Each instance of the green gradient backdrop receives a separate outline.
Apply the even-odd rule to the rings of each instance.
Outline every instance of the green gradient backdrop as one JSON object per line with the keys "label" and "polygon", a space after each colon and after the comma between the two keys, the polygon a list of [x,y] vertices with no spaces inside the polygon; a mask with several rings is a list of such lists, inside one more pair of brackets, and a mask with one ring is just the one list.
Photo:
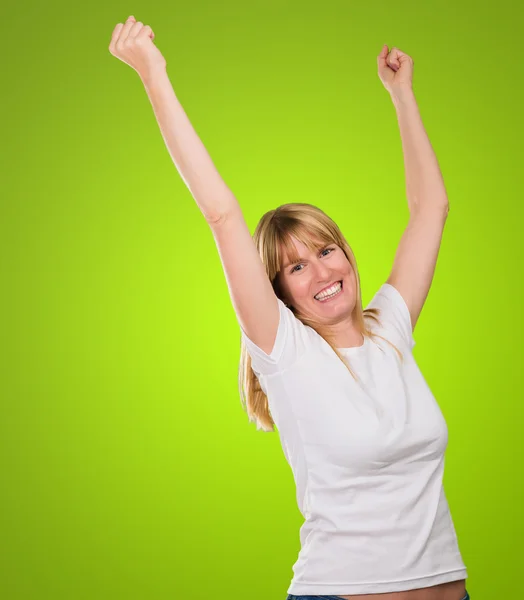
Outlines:
{"label": "green gradient backdrop", "polygon": [[276,433],[257,432],[242,409],[236,386],[240,335],[212,235],[167,152],[138,74],[107,51],[112,29],[130,14],[153,27],[178,97],[221,173],[241,204],[252,232],[262,213],[286,201],[316,203],[335,219],[354,248],[359,264],[365,304],[387,277],[408,216],[401,145],[394,108],[377,75],[376,57],[384,43],[401,48],[415,59],[415,90],[424,121],[443,171],[451,207],[432,290],[418,324],[414,354],[445,415],[449,429],[445,485],[469,577],[467,585],[473,600],[520,599],[522,551],[522,388],[518,373],[522,360],[522,16],[508,0],[493,5],[451,1],[435,3],[259,2],[126,3],[42,4],[33,0],[4,9],[2,196],[1,204],[2,328],[0,443],[0,598],[8,600],[221,599],[284,600],[298,551],[301,517],[296,506],[294,483]]}

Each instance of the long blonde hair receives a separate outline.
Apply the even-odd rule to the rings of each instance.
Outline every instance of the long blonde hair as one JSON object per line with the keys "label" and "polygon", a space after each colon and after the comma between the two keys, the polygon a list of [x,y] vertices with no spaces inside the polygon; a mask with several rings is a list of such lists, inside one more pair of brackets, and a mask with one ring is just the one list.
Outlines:
{"label": "long blonde hair", "polygon": [[[269,211],[263,215],[256,227],[253,239],[277,297],[284,301],[279,282],[279,275],[282,263],[281,248],[284,247],[291,262],[297,262],[299,258],[291,238],[293,236],[305,245],[310,251],[314,252],[329,244],[337,244],[343,251],[355,273],[356,281],[356,300],[353,316],[353,321],[360,332],[367,337],[380,337],[393,346],[402,362],[403,356],[397,347],[386,339],[373,332],[366,324],[364,317],[368,317],[379,323],[380,310],[376,308],[362,310],[362,304],[359,273],[354,255],[349,245],[335,222],[318,207],[305,203],[288,203]],[[267,396],[261,388],[259,381],[251,367],[251,358],[242,339],[239,369],[239,391],[243,408],[247,412],[250,422],[255,422],[259,430],[274,431],[274,423],[269,409]],[[332,335],[320,324],[299,313],[294,307],[290,306],[296,317],[324,338],[355,379],[356,375],[341,355],[334,343]]]}

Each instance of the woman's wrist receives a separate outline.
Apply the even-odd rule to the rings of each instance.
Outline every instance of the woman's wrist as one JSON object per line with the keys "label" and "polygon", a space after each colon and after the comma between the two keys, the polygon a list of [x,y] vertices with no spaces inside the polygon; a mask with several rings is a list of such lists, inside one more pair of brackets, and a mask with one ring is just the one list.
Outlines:
{"label": "woman's wrist", "polygon": [[398,108],[405,105],[416,104],[416,100],[414,92],[412,88],[404,88],[406,89],[400,88],[390,92],[391,99],[396,108]]}
{"label": "woman's wrist", "polygon": [[159,64],[139,74],[141,80],[145,87],[148,88],[154,86],[157,81],[165,80],[167,73],[166,64]]}

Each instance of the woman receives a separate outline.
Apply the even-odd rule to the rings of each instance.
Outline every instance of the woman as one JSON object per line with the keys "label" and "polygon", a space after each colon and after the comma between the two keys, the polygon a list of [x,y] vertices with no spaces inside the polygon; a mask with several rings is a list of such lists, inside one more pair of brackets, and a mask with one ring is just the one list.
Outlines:
{"label": "woman", "polygon": [[390,277],[378,291],[364,311],[355,256],[335,223],[321,210],[309,204],[286,204],[262,216],[252,239],[237,200],[221,178],[176,97],[166,72],[166,62],[155,45],[152,29],[131,17],[114,28],[109,52],[135,69],[143,82],[171,156],[213,232],[242,335],[240,390],[249,415],[262,429],[278,428],[282,446],[296,480],[298,505],[305,519],[300,531],[301,546],[287,600],[329,599],[434,600],[467,600],[466,573],[442,484],[447,428],[441,412],[414,360],[412,332],[430,288],[448,208],[448,201],[438,165],[422,125],[412,89],[413,60],[402,51],[384,46],[378,57],[378,74],[394,103],[401,132],[405,162],[410,220],[399,246]]}

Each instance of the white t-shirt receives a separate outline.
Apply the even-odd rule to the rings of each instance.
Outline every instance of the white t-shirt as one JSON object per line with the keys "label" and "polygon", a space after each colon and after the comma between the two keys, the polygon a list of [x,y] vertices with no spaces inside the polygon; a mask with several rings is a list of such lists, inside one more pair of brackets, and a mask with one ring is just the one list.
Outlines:
{"label": "white t-shirt", "polygon": [[379,326],[369,317],[367,322],[371,330],[392,341],[404,355],[403,365],[394,349],[385,341],[366,337],[362,346],[340,350],[361,380],[358,384],[324,339],[303,323],[279,300],[280,320],[274,348],[269,356],[240,331],[252,360],[252,367],[268,399],[270,411],[278,430],[284,454],[294,474],[298,507],[305,520],[299,534],[301,546],[287,593],[297,595],[343,595],[392,592],[427,587],[467,577],[443,486],[444,453],[448,442],[447,425],[440,409],[412,355],[413,339],[409,311],[400,293],[391,284],[383,284],[368,306],[381,309]]}

